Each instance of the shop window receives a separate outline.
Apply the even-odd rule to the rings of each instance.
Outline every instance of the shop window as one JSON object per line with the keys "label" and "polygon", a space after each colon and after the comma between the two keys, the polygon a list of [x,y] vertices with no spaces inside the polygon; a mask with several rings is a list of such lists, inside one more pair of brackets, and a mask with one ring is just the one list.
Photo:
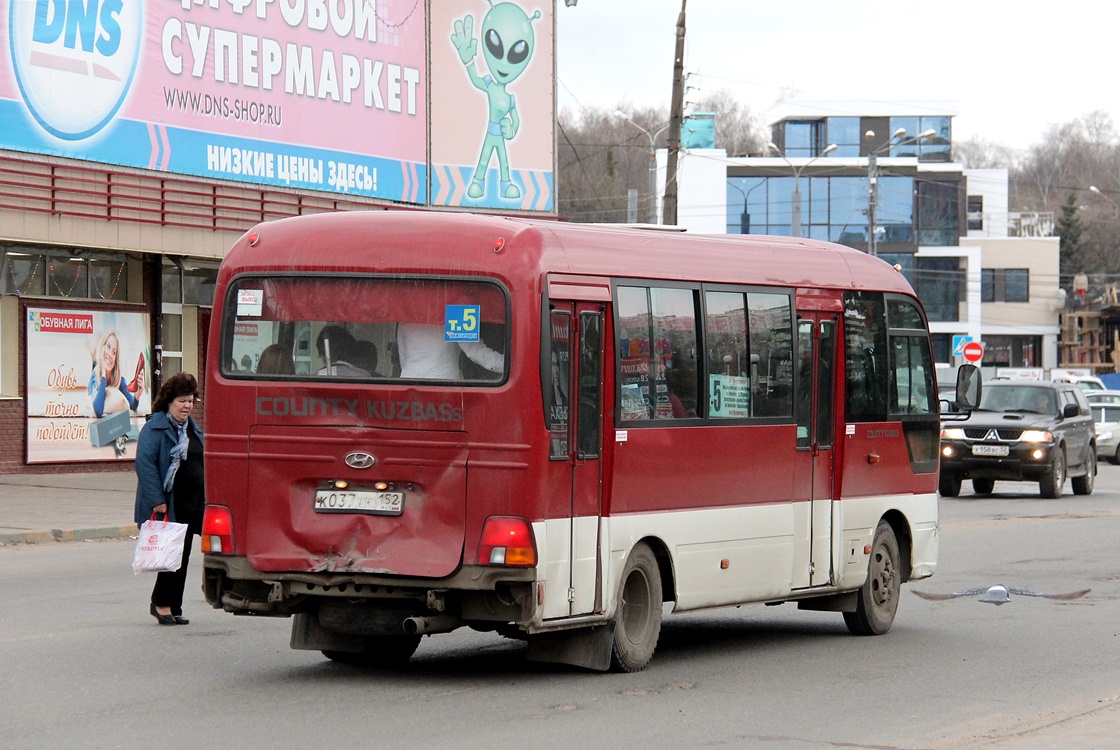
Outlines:
{"label": "shop window", "polygon": [[6,251],[4,255],[3,278],[3,290],[5,294],[28,295],[44,295],[46,287],[46,264],[44,255],[18,251]]}
{"label": "shop window", "polygon": [[100,255],[96,257],[83,257],[80,250],[36,252],[29,248],[11,248],[3,252],[0,291],[6,294],[82,299],[128,301],[129,260],[121,255]]}
{"label": "shop window", "polygon": [[83,298],[87,296],[89,284],[89,272],[88,261],[81,258],[68,258],[50,257],[47,261],[47,290],[49,296],[58,296],[67,298],[74,297]]}
{"label": "shop window", "polygon": [[183,291],[183,300],[184,304],[206,307],[212,307],[218,267],[216,265],[207,267],[191,267],[184,269],[182,277]]}
{"label": "shop window", "polygon": [[126,260],[91,260],[89,269],[90,285],[90,297],[94,299],[107,300],[119,300],[123,301],[128,299],[128,265]]}

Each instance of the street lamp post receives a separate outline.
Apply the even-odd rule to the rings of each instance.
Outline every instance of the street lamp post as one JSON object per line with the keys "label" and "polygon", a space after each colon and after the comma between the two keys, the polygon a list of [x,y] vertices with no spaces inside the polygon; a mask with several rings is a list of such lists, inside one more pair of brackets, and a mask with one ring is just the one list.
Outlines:
{"label": "street lamp post", "polygon": [[1095,185],[1090,185],[1088,189],[1110,203],[1115,213],[1120,217],[1120,203],[1115,199],[1111,197],[1105,192]]}
{"label": "street lamp post", "polygon": [[728,186],[738,191],[743,197],[743,211],[740,224],[740,234],[750,234],[749,194],[757,188],[765,184],[765,180],[762,180],[746,191],[733,182],[728,181]]}
{"label": "street lamp post", "polygon": [[803,170],[817,159],[827,155],[838,148],[837,143],[830,144],[818,154],[814,156],[799,167],[795,166],[773,142],[767,144],[771,150],[779,155],[793,170],[795,181],[791,201],[791,235],[795,237],[801,237],[801,196],[799,188],[800,177]]}
{"label": "street lamp post", "polygon": [[[886,143],[875,149],[868,156],[868,218],[869,224],[868,255],[877,256],[878,234],[877,218],[878,174],[877,156],[892,147],[916,142],[936,135],[936,130],[930,129],[910,138],[905,138],[906,128],[898,128],[891,136]],[[874,131],[868,130],[865,134],[865,139],[871,139],[875,137]]]}
{"label": "street lamp post", "polygon": [[666,130],[669,126],[667,124],[656,131],[652,133],[633,120],[628,113],[616,109],[613,115],[624,119],[643,133],[649,141],[649,224],[657,224],[656,189],[656,174],[657,170],[656,157],[656,137]]}

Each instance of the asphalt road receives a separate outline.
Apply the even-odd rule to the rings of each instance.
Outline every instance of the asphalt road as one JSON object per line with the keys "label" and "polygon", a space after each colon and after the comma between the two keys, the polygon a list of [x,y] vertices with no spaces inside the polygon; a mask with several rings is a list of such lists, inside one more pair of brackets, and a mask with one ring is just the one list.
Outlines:
{"label": "asphalt road", "polygon": [[[381,674],[333,664],[316,653],[288,650],[289,621],[241,618],[209,609],[193,586],[185,608],[190,626],[160,628],[146,612],[152,578],[131,575],[131,540],[0,547],[0,748],[213,746],[220,747],[628,748],[632,747],[903,748],[1094,746],[1078,738],[1078,717],[1115,701],[1120,692],[1120,612],[1116,541],[1120,536],[1120,467],[1104,465],[1094,496],[1040,500],[1034,486],[998,482],[994,497],[943,499],[941,564],[937,576],[905,587],[941,593],[1000,582],[1046,592],[1092,587],[1088,597],[1070,602],[1018,598],[999,608],[970,599],[928,602],[906,591],[891,633],[869,638],[850,637],[839,615],[760,606],[667,617],[657,653],[647,671],[632,675],[601,674],[523,661],[521,643],[467,630],[426,638],[407,669]],[[1041,732],[1055,744],[1027,744]]]}

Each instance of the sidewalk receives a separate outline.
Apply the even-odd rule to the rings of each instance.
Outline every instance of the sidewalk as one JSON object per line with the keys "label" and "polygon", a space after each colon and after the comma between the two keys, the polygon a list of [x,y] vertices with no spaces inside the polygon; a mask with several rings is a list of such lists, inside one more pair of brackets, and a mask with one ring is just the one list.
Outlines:
{"label": "sidewalk", "polygon": [[0,474],[0,545],[115,538],[134,536],[138,532],[133,520],[136,479],[134,472],[108,472],[43,474]]}

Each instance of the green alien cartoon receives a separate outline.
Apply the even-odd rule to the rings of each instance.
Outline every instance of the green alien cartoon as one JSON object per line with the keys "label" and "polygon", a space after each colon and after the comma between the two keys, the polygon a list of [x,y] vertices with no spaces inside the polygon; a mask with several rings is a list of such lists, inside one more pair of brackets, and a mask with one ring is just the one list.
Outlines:
{"label": "green alien cartoon", "polygon": [[500,197],[510,200],[521,198],[521,191],[511,180],[505,141],[515,138],[520,126],[515,97],[505,88],[523,73],[533,55],[535,40],[531,22],[541,17],[539,10],[530,18],[520,7],[509,2],[494,3],[489,0],[491,7],[482,20],[481,31],[483,53],[489,74],[482,77],[476,70],[477,41],[474,37],[474,19],[471,14],[455,22],[451,40],[474,86],[486,93],[488,100],[489,120],[478,163],[466,193],[471,199],[483,197],[487,170],[493,154],[497,154],[500,176]]}

